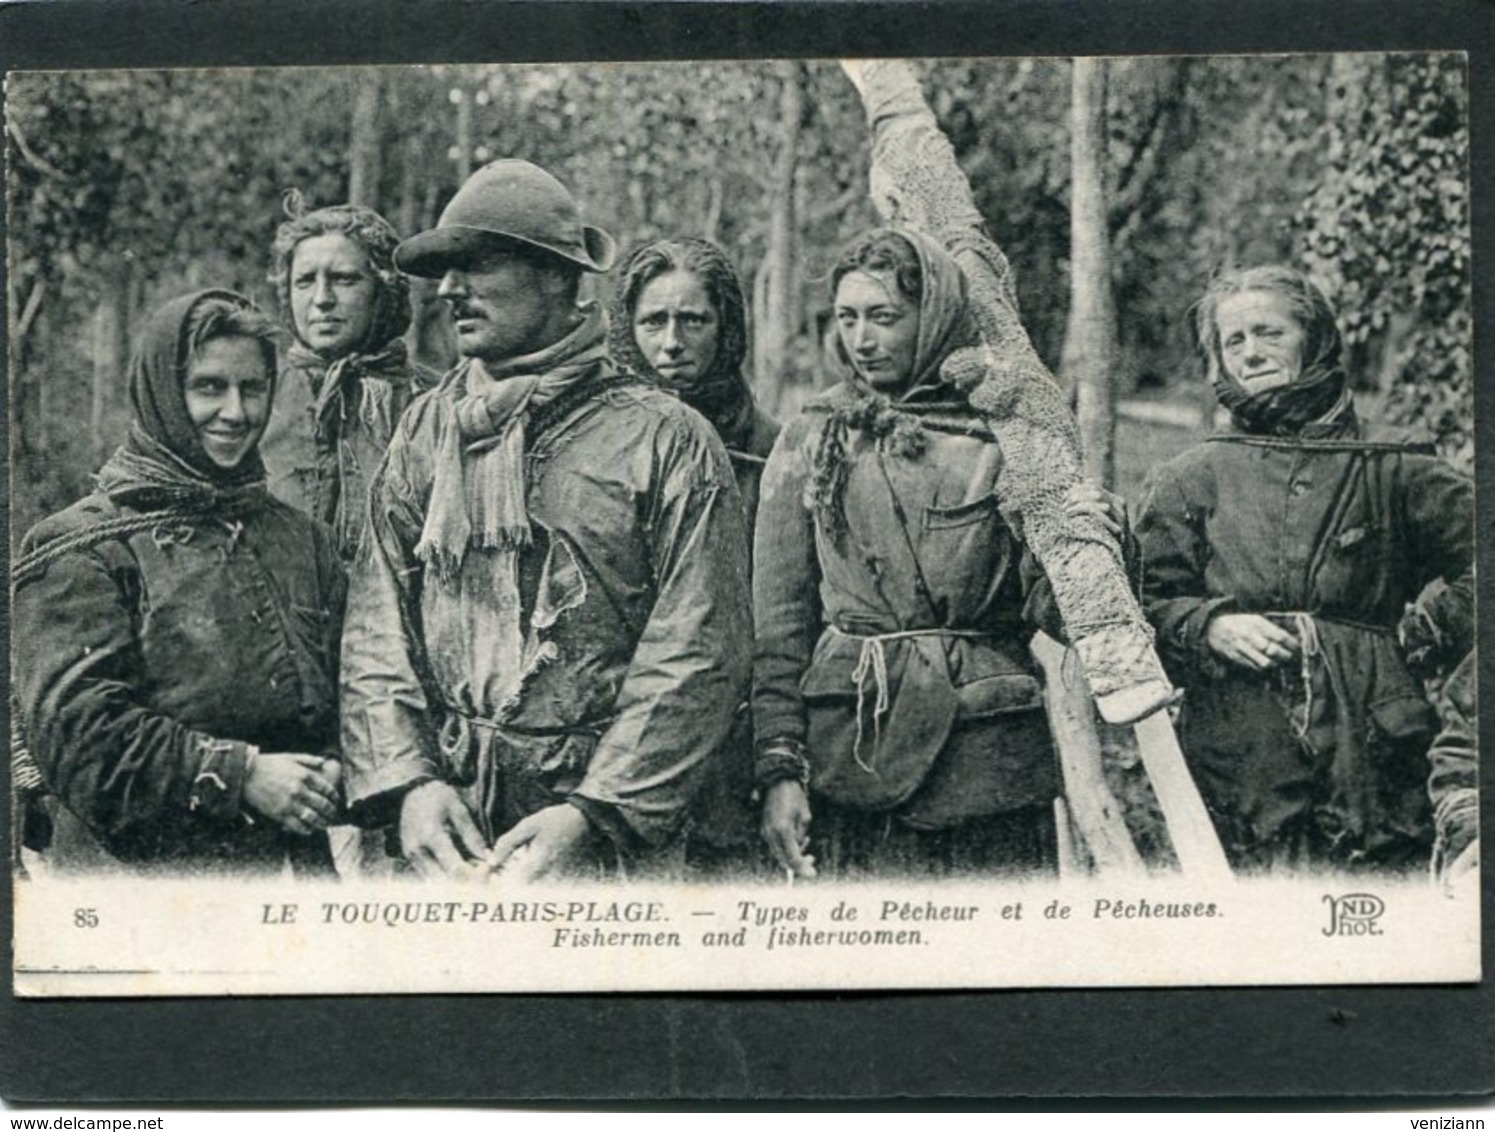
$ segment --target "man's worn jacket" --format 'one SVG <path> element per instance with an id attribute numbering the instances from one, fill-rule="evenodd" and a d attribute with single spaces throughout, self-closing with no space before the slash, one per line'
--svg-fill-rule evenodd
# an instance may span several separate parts
<path id="1" fill-rule="evenodd" d="M 373 490 L 370 533 L 352 583 L 343 654 L 343 746 L 351 804 L 367 825 L 394 820 L 402 794 L 418 782 L 440 778 L 458 786 L 490 840 L 537 809 L 565 801 L 575 805 L 625 854 L 663 845 L 674 836 L 700 779 L 704 760 L 719 749 L 749 682 L 751 627 L 745 532 L 733 473 L 722 445 L 706 421 L 668 394 L 600 374 L 590 391 L 544 421 L 531 421 L 526 442 L 526 501 L 534 541 L 517 555 L 524 644 L 521 656 L 499 655 L 491 631 L 505 587 L 494 583 L 501 552 L 470 546 L 452 580 L 426 570 L 415 552 L 431 502 L 437 438 L 464 392 L 460 381 L 417 399 L 402 420 Z"/>

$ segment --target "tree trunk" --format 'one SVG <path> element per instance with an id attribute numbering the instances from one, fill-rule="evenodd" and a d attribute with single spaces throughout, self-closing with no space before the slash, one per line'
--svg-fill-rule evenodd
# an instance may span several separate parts
<path id="1" fill-rule="evenodd" d="M 1105 127 L 1106 63 L 1100 59 L 1076 58 L 1073 64 L 1071 146 L 1072 175 L 1071 230 L 1071 299 L 1061 363 L 1062 372 L 1077 391 L 1077 409 L 1085 473 L 1108 487 L 1115 481 L 1116 319 L 1111 274 L 1105 177 L 1106 157 Z"/>
<path id="2" fill-rule="evenodd" d="M 719 173 L 709 178 L 706 187 L 707 197 L 704 221 L 701 228 L 706 238 L 714 243 L 720 243 L 720 229 L 723 212 L 724 196 L 722 179 Z"/>
<path id="3" fill-rule="evenodd" d="M 452 98 L 456 106 L 455 141 L 454 147 L 458 186 L 463 185 L 472 173 L 473 150 L 472 133 L 472 95 L 462 87 L 453 88 Z"/>
<path id="4" fill-rule="evenodd" d="M 419 230 L 421 217 L 421 182 L 430 175 L 422 160 L 428 126 L 423 122 L 420 127 L 407 129 L 400 145 L 399 192 L 393 219 L 400 237 L 407 237 Z M 412 99 L 401 97 L 401 87 L 394 86 L 390 88 L 389 119 L 395 122 L 406 122 L 413 112 Z"/>
<path id="5" fill-rule="evenodd" d="M 127 308 L 129 290 L 127 277 L 121 272 L 104 280 L 101 298 L 94 312 L 92 331 L 93 376 L 90 402 L 89 437 L 92 461 L 95 465 L 110 449 L 117 438 L 108 434 L 116 389 L 121 387 L 129 350 Z"/>
<path id="6" fill-rule="evenodd" d="M 13 324 L 10 351 L 13 377 L 10 390 L 11 399 L 8 405 L 8 432 L 13 470 L 18 467 L 33 451 L 47 452 L 44 433 L 45 421 L 37 405 L 47 384 L 28 377 L 30 355 L 28 336 L 41 310 L 45 287 L 44 281 L 39 276 L 32 284 L 24 304 L 20 303 L 16 292 L 10 300 L 21 311 Z"/>
<path id="7" fill-rule="evenodd" d="M 804 99 L 802 66 L 794 61 L 778 65 L 782 81 L 779 122 L 779 143 L 771 186 L 766 251 L 755 282 L 755 387 L 761 401 L 771 412 L 777 406 L 788 367 L 789 351 L 797 319 L 794 300 L 795 168 Z"/>
<path id="8" fill-rule="evenodd" d="M 381 168 L 381 151 L 379 129 L 380 79 L 370 74 L 356 78 L 350 126 L 348 198 L 350 203 L 377 209 Z"/>

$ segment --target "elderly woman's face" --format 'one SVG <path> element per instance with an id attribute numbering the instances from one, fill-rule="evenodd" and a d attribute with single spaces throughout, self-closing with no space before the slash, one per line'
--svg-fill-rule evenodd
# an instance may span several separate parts
<path id="1" fill-rule="evenodd" d="M 310 348 L 329 358 L 343 357 L 363 345 L 376 313 L 377 284 L 363 247 L 347 236 L 337 232 L 307 238 L 294 247 L 290 268 L 290 301 L 296 336 Z"/>
<path id="2" fill-rule="evenodd" d="M 857 371 L 872 388 L 887 393 L 902 393 L 912 380 L 919 329 L 919 311 L 912 302 L 903 296 L 892 274 L 853 270 L 842 277 L 836 289 L 834 307 L 841 343 Z"/>
<path id="3" fill-rule="evenodd" d="M 639 292 L 633 315 L 633 332 L 636 345 L 661 382 L 668 388 L 688 390 L 709 372 L 719 346 L 720 319 L 702 279 L 691 271 L 672 270 L 653 278 Z"/>
<path id="4" fill-rule="evenodd" d="M 1246 291 L 1228 296 L 1218 304 L 1216 315 L 1221 358 L 1228 374 L 1250 393 L 1255 394 L 1296 381 L 1302 369 L 1306 333 L 1293 313 L 1286 298 L 1273 292 Z"/>

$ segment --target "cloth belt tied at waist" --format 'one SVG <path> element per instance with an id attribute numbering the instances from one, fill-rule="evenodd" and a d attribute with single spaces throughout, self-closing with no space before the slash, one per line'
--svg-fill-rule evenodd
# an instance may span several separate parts
<path id="1" fill-rule="evenodd" d="M 858 766 L 869 773 L 877 773 L 871 764 L 861 759 L 860 748 L 863 732 L 863 711 L 868 677 L 875 682 L 873 758 L 880 740 L 880 720 L 890 707 L 887 685 L 887 668 L 884 646 L 885 642 L 926 637 L 961 639 L 991 639 L 993 634 L 983 631 L 932 628 L 897 631 L 867 635 L 850 633 L 833 623 L 828 626 L 829 631 L 846 640 L 860 642 L 858 661 L 852 673 L 856 686 L 856 727 L 853 749 L 853 757 Z"/>
<path id="2" fill-rule="evenodd" d="M 594 724 L 549 728 L 521 728 L 496 720 L 470 714 L 443 703 L 444 718 L 437 735 L 438 746 L 455 778 L 462 783 L 475 782 L 477 769 L 473 764 L 475 729 L 488 732 L 511 744 L 521 745 L 527 740 L 581 736 L 599 739 L 613 721 L 610 717 Z"/>

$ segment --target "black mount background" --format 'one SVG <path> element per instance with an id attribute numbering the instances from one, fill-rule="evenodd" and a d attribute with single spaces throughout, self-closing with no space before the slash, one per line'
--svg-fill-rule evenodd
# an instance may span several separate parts
<path id="1" fill-rule="evenodd" d="M 236 1104 L 584 1099 L 624 1102 L 741 1098 L 769 1105 L 795 1098 L 1028 1098 L 1029 1107 L 1082 1106 L 1078 1098 L 1175 1097 L 1191 1109 L 1247 1096 L 1342 1107 L 1348 1097 L 1449 1097 L 1495 1090 L 1495 1017 L 1490 986 L 1016 991 L 834 995 L 427 996 L 51 1001 L 16 1001 L 8 974 L 0 1007 L 0 1094 L 12 1101 Z M 988 3 L 796 4 L 479 3 L 474 0 L 0 1 L 0 69 L 664 59 L 735 56 L 1184 54 L 1452 49 L 1471 52 L 1476 265 L 1495 264 L 1489 149 L 1495 144 L 1495 3 L 1394 0 L 1003 0 Z M 1493 348 L 1492 292 L 1481 274 L 1475 290 L 1478 359 Z M 1488 489 L 1495 444 L 1489 411 L 1479 420 L 1479 484 Z M 1491 885 L 1483 893 L 1485 967 L 1491 965 Z M 0 923 L 9 973 L 11 901 L 4 899 Z M 1482 723 L 1482 747 L 1494 751 L 1489 722 Z M 1495 797 L 1487 761 L 1484 797 Z"/>

